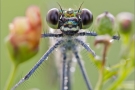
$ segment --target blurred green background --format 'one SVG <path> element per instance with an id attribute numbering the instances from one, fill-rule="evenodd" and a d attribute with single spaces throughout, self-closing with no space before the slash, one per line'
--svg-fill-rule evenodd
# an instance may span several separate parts
<path id="1" fill-rule="evenodd" d="M 11 21 L 17 16 L 24 16 L 26 8 L 31 5 L 36 5 L 40 7 L 44 23 L 45 30 L 46 28 L 47 30 L 47 25 L 45 19 L 46 14 L 48 10 L 55 7 L 55 8 L 59 8 L 59 7 L 56 2 L 59 2 L 61 6 L 65 9 L 72 8 L 77 10 L 80 5 L 83 1 L 84 1 L 82 8 L 87 8 L 91 10 L 94 16 L 95 20 L 96 16 L 104 12 L 104 11 L 108 11 L 112 13 L 115 17 L 119 12 L 121 12 L 125 11 L 133 13 L 134 11 L 134 0 L 83 0 L 77 0 L 79 1 L 71 0 L 1 0 L 1 31 L 1 50 L 0 48 L 1 54 L 1 85 L 0 90 L 3 90 L 9 75 L 12 67 L 12 63 L 8 54 L 8 52 L 4 42 L 5 38 L 8 34 L 9 33 L 8 26 Z M 48 74 L 51 63 L 51 62 L 53 55 L 51 55 L 48 61 L 42 65 L 40 69 L 38 69 L 34 75 L 25 83 L 17 90 L 27 90 L 31 88 L 39 88 L 39 90 L 58 90 L 58 86 L 56 84 L 52 89 L 52 86 L 48 84 L 50 78 Z M 15 82 L 16 82 L 28 72 L 32 67 L 46 51 L 49 46 L 48 42 L 47 44 L 48 39 L 41 39 L 40 48 L 39 53 L 29 61 L 22 64 L 21 65 L 17 74 Z M 83 59 L 85 63 L 85 66 L 87 70 L 89 78 L 94 88 L 98 78 L 98 74 L 97 70 L 86 56 L 87 52 L 83 50 L 82 55 Z M 108 54 L 108 58 L 107 65 L 112 65 L 118 62 L 119 62 L 120 54 L 120 41 L 115 41 L 111 47 Z M 73 81 L 74 85 L 73 86 L 73 90 L 87 90 L 81 74 L 80 73 L 78 66 L 77 67 L 76 72 L 75 72 Z M 93 42 L 94 38 L 92 37 L 93 38 L 88 38 L 89 43 L 93 50 L 95 50 L 96 54 L 100 55 L 102 51 L 102 46 L 100 49 L 96 49 L 93 45 Z M 132 74 L 128 80 L 132 80 L 133 79 L 133 75 Z"/>

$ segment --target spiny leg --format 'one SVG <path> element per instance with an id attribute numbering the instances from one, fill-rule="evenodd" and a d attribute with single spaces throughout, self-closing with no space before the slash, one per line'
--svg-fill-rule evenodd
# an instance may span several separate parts
<path id="1" fill-rule="evenodd" d="M 63 37 L 63 34 L 56 34 L 50 33 L 44 34 L 46 33 L 42 34 L 41 33 L 41 38 L 48 37 Z"/>
<path id="2" fill-rule="evenodd" d="M 79 36 L 97 36 L 97 33 L 95 32 L 80 32 L 76 35 Z"/>
<path id="3" fill-rule="evenodd" d="M 97 36 L 99 35 L 95 32 L 79 32 L 79 34 L 78 32 L 76 36 Z M 121 39 L 120 38 L 120 36 L 118 32 L 118 36 L 114 36 L 116 35 L 112 36 L 112 39 L 117 40 Z"/>
<path id="4" fill-rule="evenodd" d="M 92 90 L 92 87 L 90 83 L 85 69 L 83 64 L 82 63 L 78 54 L 78 52 L 74 46 L 73 51 L 73 52 L 76 58 L 80 68 L 82 74 L 88 89 L 88 90 Z"/>
<path id="5" fill-rule="evenodd" d="M 95 57 L 96 55 L 94 51 L 86 44 L 81 40 L 77 39 L 74 39 L 74 41 L 80 44 L 89 52 Z"/>
<path id="6" fill-rule="evenodd" d="M 50 53 L 53 53 L 51 52 L 65 41 L 61 40 L 59 41 L 46 52 L 34 66 L 28 73 L 25 77 L 20 80 L 12 89 L 13 90 L 14 90 L 21 84 L 25 81 L 29 79 L 29 78 L 35 71 L 43 62 L 44 61 L 45 61 L 47 57 L 48 57 Z"/>

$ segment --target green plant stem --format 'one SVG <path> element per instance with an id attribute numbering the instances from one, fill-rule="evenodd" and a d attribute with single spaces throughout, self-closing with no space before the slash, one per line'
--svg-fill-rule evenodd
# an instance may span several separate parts
<path id="1" fill-rule="evenodd" d="M 99 77 L 98 82 L 96 86 L 95 90 L 101 90 L 102 88 L 103 82 L 103 78 L 104 74 L 103 76 L 104 72 L 104 68 L 102 66 L 101 69 L 99 71 Z"/>
<path id="2" fill-rule="evenodd" d="M 8 80 L 4 90 L 11 90 L 11 87 L 15 78 L 17 72 L 18 66 L 19 65 L 14 65 L 11 71 L 11 73 Z"/>
<path id="3" fill-rule="evenodd" d="M 99 77 L 98 82 L 96 86 L 95 90 L 102 90 L 103 85 L 104 71 L 106 60 L 106 56 L 109 44 L 105 43 L 104 44 L 104 48 L 102 58 L 102 64 L 100 69 L 99 67 Z"/>
<path id="4" fill-rule="evenodd" d="M 116 90 L 118 86 L 120 86 L 121 83 L 126 79 L 129 74 L 130 76 L 130 74 L 134 69 L 134 67 L 129 67 L 131 68 L 128 68 L 125 70 L 124 71 L 118 78 L 117 81 L 116 81 L 106 90 Z"/>

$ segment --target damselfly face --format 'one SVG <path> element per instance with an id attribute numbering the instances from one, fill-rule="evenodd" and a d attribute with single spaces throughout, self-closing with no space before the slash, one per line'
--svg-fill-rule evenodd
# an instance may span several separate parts
<path id="1" fill-rule="evenodd" d="M 78 10 L 73 10 L 70 8 L 67 10 L 59 10 L 56 8 L 52 8 L 54 9 L 49 10 L 46 18 L 48 24 L 51 28 L 55 29 L 59 29 L 64 33 L 62 34 L 69 35 L 73 35 L 77 33 L 80 29 L 85 29 L 89 28 L 93 21 L 93 16 L 90 10 L 86 9 Z"/>

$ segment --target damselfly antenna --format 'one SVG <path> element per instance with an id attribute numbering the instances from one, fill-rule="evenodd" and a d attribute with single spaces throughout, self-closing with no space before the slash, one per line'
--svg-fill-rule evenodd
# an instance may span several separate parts
<path id="1" fill-rule="evenodd" d="M 83 5 L 84 1 L 83 1 L 78 10 L 78 14 L 80 10 L 82 5 Z"/>
<path id="2" fill-rule="evenodd" d="M 57 3 L 59 6 L 61 10 L 61 11 L 63 15 L 63 11 L 59 3 L 57 1 Z"/>

